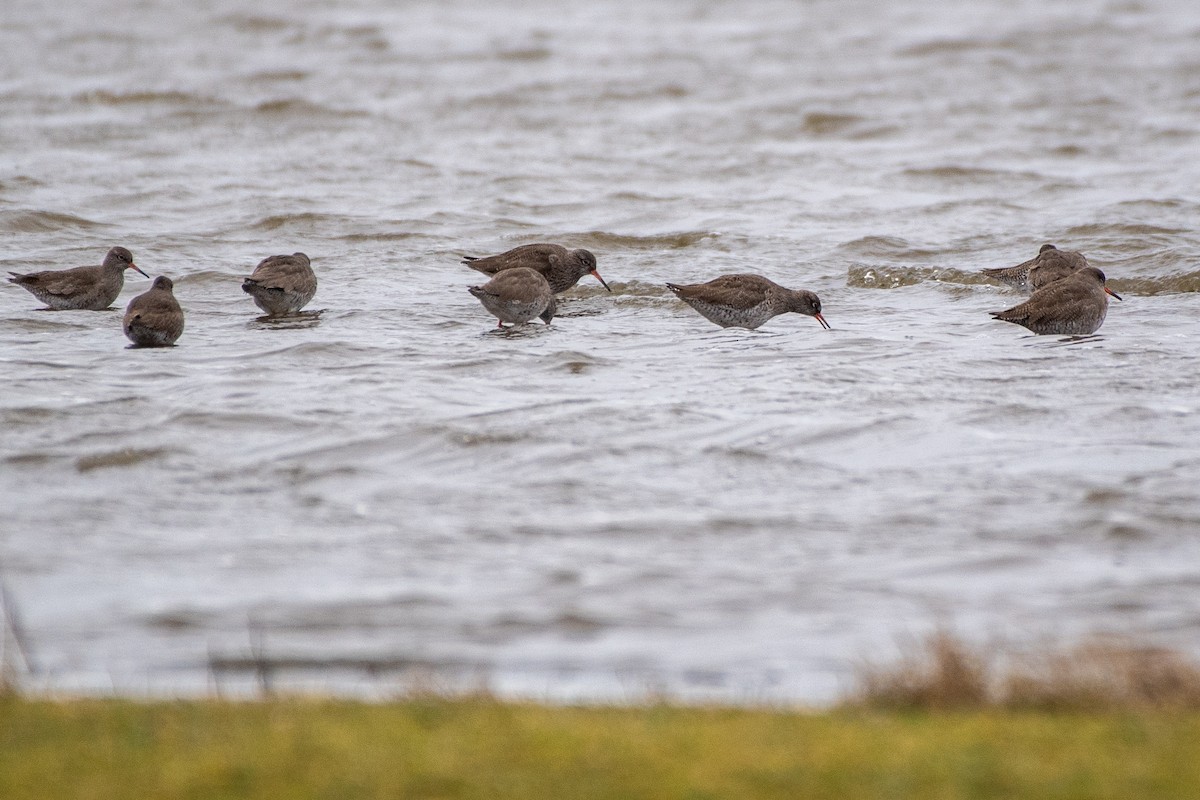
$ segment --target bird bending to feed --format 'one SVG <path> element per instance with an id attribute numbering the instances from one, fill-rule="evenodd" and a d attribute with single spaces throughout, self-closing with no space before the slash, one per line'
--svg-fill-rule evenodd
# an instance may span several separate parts
<path id="1" fill-rule="evenodd" d="M 718 277 L 705 283 L 688 285 L 666 284 L 671 291 L 707 319 L 723 327 L 739 327 L 755 329 L 779 314 L 794 312 L 814 317 L 826 330 L 831 328 L 821 314 L 821 303 L 817 295 L 811 291 L 787 289 L 762 276 L 751 274 L 733 274 Z"/>
<path id="2" fill-rule="evenodd" d="M 504 270 L 519 268 L 533 269 L 546 279 L 554 294 L 559 294 L 574 286 L 583 276 L 591 274 L 609 291 L 613 291 L 598 273 L 596 258 L 590 251 L 583 249 L 569 250 L 557 244 L 538 243 L 519 246 L 501 254 L 483 257 L 464 256 L 462 263 L 489 276 L 493 276 Z"/>
<path id="3" fill-rule="evenodd" d="M 1034 291 L 1090 265 L 1087 260 L 1080 252 L 1060 250 L 1052 244 L 1043 244 L 1035 258 L 1013 267 L 984 269 L 982 273 L 1014 288 L 1025 290 Z"/>
<path id="4" fill-rule="evenodd" d="M 76 267 L 71 269 L 43 271 L 25 274 L 10 272 L 10 281 L 26 289 L 49 308 L 56 310 L 103 310 L 111 306 L 123 287 L 125 269 L 133 269 L 145 276 L 150 277 L 134 264 L 130 251 L 122 247 L 112 247 L 101 265 Z"/>
<path id="5" fill-rule="evenodd" d="M 467 290 L 479 300 L 487 310 L 498 318 L 498 327 L 503 328 L 503 323 L 522 324 L 538 317 L 549 325 L 556 311 L 556 302 L 549 283 L 540 273 L 532 269 L 519 267 L 501 271 L 483 286 L 472 286 Z"/>
<path id="6" fill-rule="evenodd" d="M 1104 273 L 1095 267 L 1087 267 L 1064 278 L 1053 282 L 1034 292 L 1027 301 L 1007 310 L 992 313 L 992 318 L 1021 325 L 1037 334 L 1080 335 L 1091 334 L 1101 327 L 1106 315 L 1108 303 L 1107 295 L 1121 300 L 1120 296 L 1106 286 Z"/>
<path id="7" fill-rule="evenodd" d="M 306 254 L 297 252 L 291 255 L 276 255 L 263 259 L 256 267 L 250 277 L 246 278 L 242 285 L 242 290 L 251 295 L 256 305 L 270 316 L 282 316 L 298 312 L 314 297 L 317 287 L 317 279 Z"/>
<path id="8" fill-rule="evenodd" d="M 158 276 L 154 280 L 150 290 L 132 299 L 126 309 L 123 321 L 124 334 L 138 347 L 170 347 L 180 336 L 184 327 L 184 315 L 182 309 L 173 294 L 173 282 L 165 276 Z"/>

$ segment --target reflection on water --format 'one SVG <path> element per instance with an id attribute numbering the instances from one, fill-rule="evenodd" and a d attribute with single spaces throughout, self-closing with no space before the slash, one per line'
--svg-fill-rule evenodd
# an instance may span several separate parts
<path id="1" fill-rule="evenodd" d="M 265 315 L 257 317 L 247 324 L 247 329 L 262 329 L 266 330 L 277 329 L 308 329 L 317 327 L 320 323 L 321 316 L 327 309 L 305 310 L 282 316 L 273 316 Z"/>

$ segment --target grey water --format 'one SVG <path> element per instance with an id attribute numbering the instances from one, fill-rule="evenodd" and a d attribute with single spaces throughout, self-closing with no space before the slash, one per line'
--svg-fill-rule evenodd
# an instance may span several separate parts
<path id="1" fill-rule="evenodd" d="M 1034 645 L 1112 633 L 1200 654 L 1200 13 L 1191 0 L 1078 0 L 942 4 L 904 0 L 564 2 L 233 0 L 46 3 L 7 0 L 0 24 L 0 269 L 21 272 L 98 263 L 110 245 L 128 246 L 145 272 L 172 277 L 188 323 L 175 349 L 127 350 L 119 310 L 150 282 L 131 272 L 114 311 L 48 312 L 18 286 L 0 283 L 0 577 L 18 608 L 32 663 L 26 683 L 46 690 L 193 693 L 252 685 L 263 661 L 282 685 L 383 694 L 418 678 L 548 699 L 633 699 L 653 691 L 688 699 L 829 701 L 848 689 L 863 659 L 885 658 L 907 638 L 947 625 L 973 641 Z M 1040 337 L 987 316 L 1024 299 L 977 272 L 1030 259 L 1044 242 L 1084 252 L 1123 297 L 1093 337 Z M 592 249 L 611 294 L 589 277 L 567 293 L 554 323 L 501 331 L 466 289 L 482 279 L 458 261 L 539 240 Z M 801 315 L 780 316 L 755 332 L 715 327 L 669 294 L 663 282 L 699 282 L 727 272 L 754 272 L 820 294 L 832 331 Z M 306 316 L 263 322 L 239 282 L 265 255 L 308 253 L 321 283 Z"/>

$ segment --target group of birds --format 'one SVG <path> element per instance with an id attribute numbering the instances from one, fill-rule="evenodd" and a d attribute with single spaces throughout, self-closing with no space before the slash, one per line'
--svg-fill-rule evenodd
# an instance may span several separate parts
<path id="1" fill-rule="evenodd" d="M 1106 286 L 1106 277 L 1101 270 L 1091 266 L 1080 252 L 1059 250 L 1052 244 L 1044 244 L 1035 258 L 1013 267 L 981 270 L 984 274 L 1012 287 L 1032 292 L 1029 300 L 1004 311 L 992 313 L 992 318 L 1021 325 L 1037 334 L 1072 335 L 1087 335 L 1095 332 L 1103 324 L 1107 311 L 1107 296 L 1123 299 Z"/>
<path id="2" fill-rule="evenodd" d="M 125 247 L 112 247 L 100 265 L 22 274 L 11 271 L 9 281 L 26 289 L 51 310 L 106 310 L 114 302 L 123 287 L 125 271 L 131 268 L 148 278 L 146 273 L 134 263 L 132 254 Z M 300 311 L 316 294 L 317 280 L 308 257 L 302 253 L 268 257 L 260 262 L 250 276 L 244 279 L 242 288 L 268 316 L 284 316 Z M 136 347 L 172 347 L 184 330 L 184 313 L 173 293 L 174 282 L 166 276 L 157 276 L 148 291 L 133 298 L 128 304 L 123 319 L 123 331 Z"/>
<path id="3" fill-rule="evenodd" d="M 1059 250 L 1052 244 L 1044 244 L 1035 258 L 1014 267 L 982 270 L 985 274 L 1009 286 L 1033 292 L 1027 301 L 1007 310 L 991 314 L 996 319 L 1016 323 L 1038 334 L 1087 335 L 1100 328 L 1107 313 L 1107 296 L 1120 297 L 1106 286 L 1104 273 L 1090 266 L 1081 252 Z M 487 258 L 465 257 L 462 263 L 492 277 L 488 283 L 468 289 L 498 320 L 498 324 L 522 324 L 538 317 L 549 324 L 556 312 L 555 296 L 576 284 L 583 276 L 591 274 L 611 291 L 597 271 L 595 255 L 585 249 L 571 250 L 555 244 L 530 244 Z M 757 328 L 775 316 L 791 312 L 812 316 L 826 329 L 831 328 L 822 315 L 821 299 L 811 291 L 789 289 L 757 274 L 727 274 L 699 284 L 666 283 L 670 291 L 711 322 L 723 327 Z"/>
<path id="4" fill-rule="evenodd" d="M 1084 255 L 1045 244 L 1035 258 L 1013 267 L 982 270 L 983 274 L 1015 288 L 1032 291 L 1028 300 L 1012 308 L 992 314 L 993 318 L 1022 325 L 1036 334 L 1087 335 L 1100 328 L 1107 313 L 1107 296 L 1122 299 L 1106 286 L 1104 273 L 1089 265 Z M 465 256 L 462 263 L 490 277 L 488 282 L 468 289 L 504 328 L 504 323 L 522 324 L 539 317 L 548 325 L 558 311 L 555 297 L 589 274 L 612 292 L 597 270 L 596 256 L 586 249 L 569 250 L 557 244 L 540 243 L 519 246 L 500 254 L 483 257 Z M 726 274 L 701 284 L 666 284 L 670 291 L 708 320 L 720 326 L 755 329 L 777 315 L 792 312 L 814 317 L 825 329 L 831 328 L 822 315 L 820 298 L 811 291 L 789 289 L 757 274 Z M 121 292 L 127 268 L 149 277 L 136 265 L 129 250 L 113 246 L 100 265 L 22 274 L 11 273 L 10 281 L 25 288 L 51 309 L 107 309 Z M 296 253 L 266 257 L 243 282 L 242 288 L 270 318 L 298 313 L 316 295 L 317 279 L 307 255 Z M 185 319 L 169 278 L 158 275 L 148 291 L 130 300 L 123 319 L 124 334 L 138 347 L 172 346 L 182 333 Z"/>
<path id="5" fill-rule="evenodd" d="M 491 277 L 488 283 L 468 289 L 498 321 L 498 328 L 504 323 L 519 324 L 538 318 L 549 324 L 556 312 L 555 296 L 572 287 L 585 275 L 591 274 L 611 293 L 611 289 L 598 273 L 594 254 L 584 249 L 568 250 L 560 245 L 540 243 L 520 246 L 500 254 L 486 257 L 465 256 L 462 263 Z M 789 290 L 757 274 L 724 275 L 705 283 L 685 285 L 667 283 L 668 288 L 707 319 L 723 327 L 757 328 L 776 315 L 792 311 L 815 317 L 825 329 L 830 327 L 821 314 L 821 302 L 814 293 L 804 290 Z"/>

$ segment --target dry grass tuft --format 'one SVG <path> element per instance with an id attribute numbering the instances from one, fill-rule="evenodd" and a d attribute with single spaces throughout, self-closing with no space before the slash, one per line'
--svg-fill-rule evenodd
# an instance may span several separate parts
<path id="1" fill-rule="evenodd" d="M 890 665 L 868 665 L 861 671 L 859 692 L 849 700 L 851 704 L 891 709 L 959 709 L 978 708 L 988 705 L 991 692 L 988 664 L 961 640 L 948 632 L 938 631 L 930 636 L 922 645 L 903 654 L 898 662 Z"/>
<path id="2" fill-rule="evenodd" d="M 1012 708 L 1033 708 L 1049 710 L 1108 709 L 1167 709 L 1190 710 L 1200 709 L 1200 666 L 1169 650 L 1136 645 L 1118 640 L 1097 639 L 1083 643 L 1067 651 L 1042 653 L 1016 661 L 1005 676 L 1002 689 L 1005 706 Z"/>
<path id="3" fill-rule="evenodd" d="M 0 698 L 17 695 L 20 687 L 20 670 L 18 666 L 18 657 L 29 667 L 28 651 L 22 641 L 21 627 L 18 622 L 15 606 L 4 582 L 0 579 Z"/>
<path id="4" fill-rule="evenodd" d="M 1117 639 L 1092 639 L 1066 649 L 1052 649 L 1012 657 L 1001 651 L 986 652 L 945 631 L 938 631 L 890 665 L 867 665 L 859 676 L 859 689 L 848 699 L 848 705 L 893 710 L 975 710 L 983 708 L 1030 709 L 1070 712 L 1129 710 L 1200 710 L 1200 666 L 1174 651 L 1144 646 Z"/>

